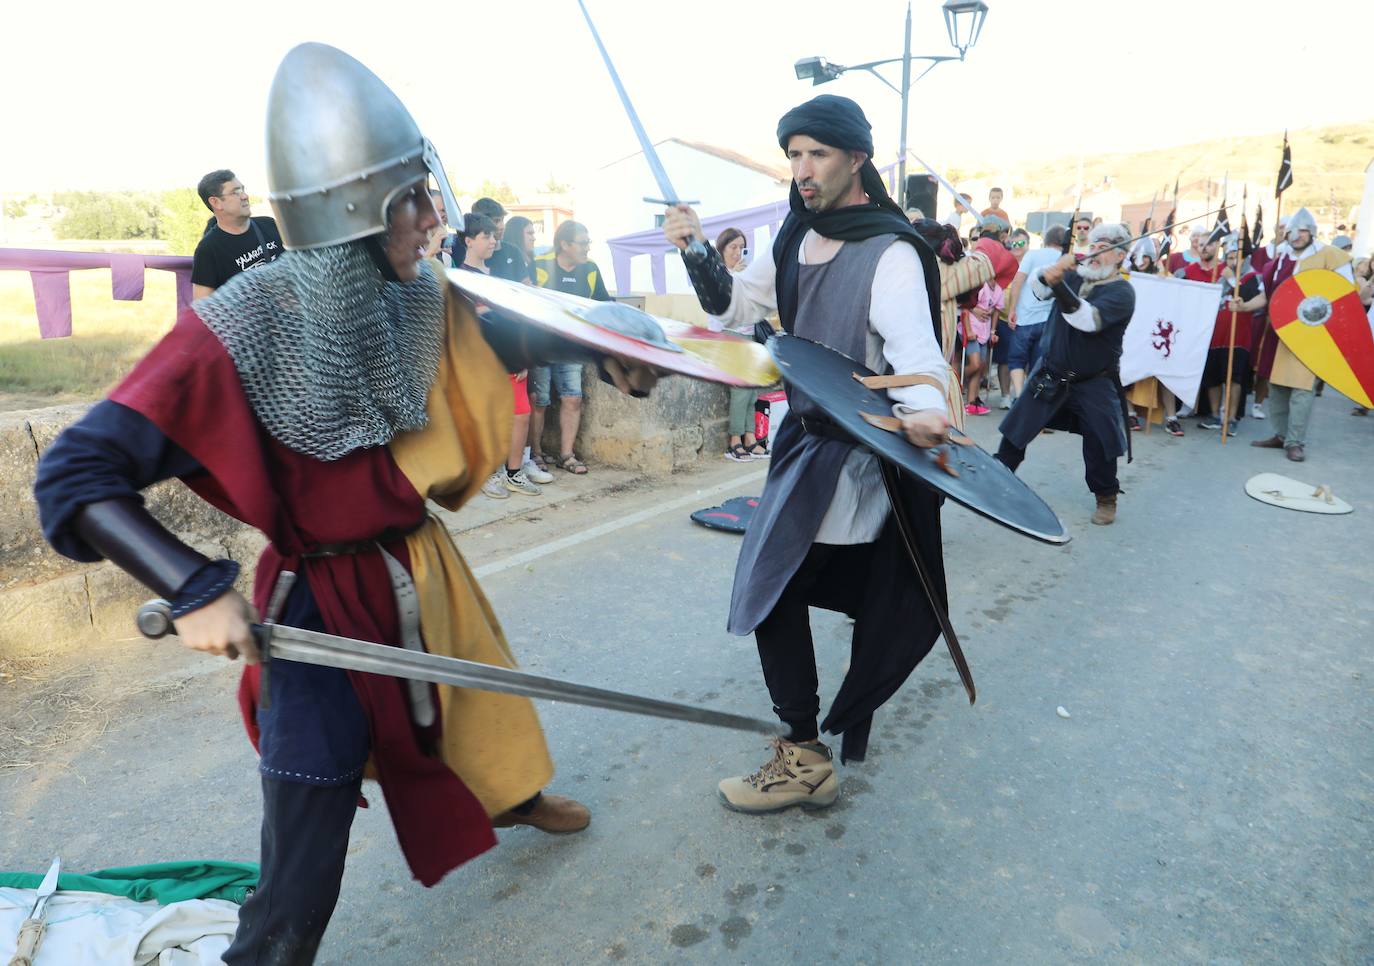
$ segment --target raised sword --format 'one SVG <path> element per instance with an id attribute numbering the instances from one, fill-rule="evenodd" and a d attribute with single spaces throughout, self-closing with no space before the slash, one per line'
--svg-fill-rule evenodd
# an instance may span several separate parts
<path id="1" fill-rule="evenodd" d="M 662 199 L 644 198 L 646 202 L 661 203 L 668 207 L 695 204 L 699 202 L 682 200 L 674 188 L 660 159 L 642 124 L 607 50 L 602 41 L 583 0 L 578 0 L 578 4 L 584 16 L 593 38 L 624 108 L 647 163 L 662 195 Z M 699 239 L 693 239 L 687 250 L 695 259 L 706 255 L 704 244 Z"/>

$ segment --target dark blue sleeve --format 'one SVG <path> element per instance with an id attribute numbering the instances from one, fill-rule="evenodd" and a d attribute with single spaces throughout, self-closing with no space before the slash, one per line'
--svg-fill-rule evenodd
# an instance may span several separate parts
<path id="1" fill-rule="evenodd" d="M 139 490 L 167 478 L 192 476 L 204 470 L 200 464 L 140 413 L 108 399 L 97 404 L 80 420 L 68 427 L 50 446 L 39 461 L 34 491 L 45 538 L 60 554 L 85 563 L 102 558 L 72 530 L 72 521 L 83 506 L 107 499 L 130 498 L 143 502 Z"/>

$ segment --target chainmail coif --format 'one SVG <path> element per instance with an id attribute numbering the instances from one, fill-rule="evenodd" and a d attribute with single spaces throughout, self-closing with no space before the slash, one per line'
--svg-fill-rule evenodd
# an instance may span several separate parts
<path id="1" fill-rule="evenodd" d="M 385 444 L 400 433 L 427 425 L 426 400 L 436 375 L 445 329 L 443 292 L 429 263 L 422 263 L 419 278 L 410 282 L 387 282 L 360 241 L 316 249 L 287 252 L 269 264 L 242 273 L 194 306 L 198 315 L 225 346 L 257 418 L 274 438 L 294 451 L 325 461 L 336 460 L 355 450 Z"/>

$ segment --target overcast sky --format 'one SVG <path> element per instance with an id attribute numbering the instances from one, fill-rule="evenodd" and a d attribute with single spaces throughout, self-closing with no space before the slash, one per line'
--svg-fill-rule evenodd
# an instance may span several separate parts
<path id="1" fill-rule="evenodd" d="M 191 185 L 208 169 L 231 166 L 255 193 L 265 193 L 262 134 L 267 91 L 277 62 L 292 45 L 312 39 L 338 45 L 365 63 L 397 91 L 440 152 L 456 185 L 473 186 L 488 177 L 528 190 L 553 175 L 575 184 L 580 173 L 638 150 L 575 0 L 367 4 L 349 0 L 231 4 L 187 0 L 116 3 L 14 3 L 6 15 L 6 51 L 0 59 L 0 192 L 62 188 L 146 188 Z M 964 63 L 941 64 L 912 90 L 910 146 L 938 166 L 1158 147 L 1215 137 L 1247 135 L 1374 116 L 1368 95 L 1354 86 L 1374 25 L 1374 4 L 1363 0 L 1304 0 L 1299 4 L 1205 0 L 987 0 L 990 10 L 981 38 Z M 901 55 L 905 0 L 691 0 L 586 0 L 652 139 L 681 136 L 781 160 L 772 137 L 778 115 L 814 92 L 794 77 L 793 61 L 814 53 L 843 64 Z M 874 124 L 879 155 L 896 153 L 899 114 L 898 95 L 867 74 L 854 72 L 817 90 L 858 99 Z M 950 53 L 938 0 L 913 2 L 913 54 Z M 1307 80 L 1332 80 L 1329 97 Z M 683 192 L 702 197 L 709 187 L 680 185 Z"/>

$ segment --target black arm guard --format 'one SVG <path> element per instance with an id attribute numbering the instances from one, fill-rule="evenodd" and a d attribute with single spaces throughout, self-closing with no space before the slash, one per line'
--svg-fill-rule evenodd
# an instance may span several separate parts
<path id="1" fill-rule="evenodd" d="M 210 561 L 206 557 L 185 544 L 156 521 L 141 504 L 132 499 L 112 499 L 86 504 L 73 520 L 73 528 L 89 546 L 161 596 L 172 600 L 190 576 Z"/>
<path id="2" fill-rule="evenodd" d="M 1067 314 L 1077 311 L 1082 304 L 1080 299 L 1072 291 L 1062 277 L 1061 280 L 1050 287 L 1053 293 L 1056 302 L 1062 313 Z"/>
<path id="3" fill-rule="evenodd" d="M 730 305 L 733 280 L 720 255 L 712 245 L 704 245 L 705 256 L 693 256 L 689 250 L 682 252 L 683 261 L 702 308 L 710 315 L 717 316 L 724 314 Z"/>

